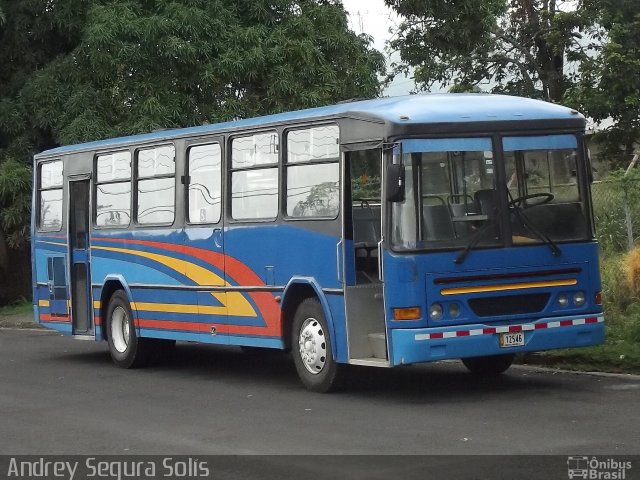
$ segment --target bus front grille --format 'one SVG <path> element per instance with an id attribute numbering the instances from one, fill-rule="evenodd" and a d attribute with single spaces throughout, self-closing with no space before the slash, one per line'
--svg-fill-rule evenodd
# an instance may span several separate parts
<path id="1" fill-rule="evenodd" d="M 548 302 L 550 297 L 550 293 L 537 293 L 539 294 L 515 295 L 508 296 L 488 297 L 470 299 L 468 303 L 473 312 L 480 317 L 537 313 L 543 311 Z"/>

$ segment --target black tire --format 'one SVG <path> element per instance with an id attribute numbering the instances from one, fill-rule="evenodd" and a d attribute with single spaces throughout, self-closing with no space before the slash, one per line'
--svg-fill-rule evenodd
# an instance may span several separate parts
<path id="1" fill-rule="evenodd" d="M 513 354 L 504 354 L 502 355 L 463 358 L 462 361 L 466 368 L 471 372 L 478 375 L 486 375 L 484 376 L 498 375 L 504 372 L 512 365 L 515 355 Z"/>
<path id="2" fill-rule="evenodd" d="M 127 295 L 123 290 L 117 290 L 112 296 L 108 306 L 106 324 L 109 348 L 111 356 L 115 364 L 122 368 L 137 368 L 147 365 L 156 351 L 159 344 L 152 339 L 138 338 L 135 327 L 132 313 Z"/>
<path id="3" fill-rule="evenodd" d="M 291 351 L 297 372 L 302 382 L 308 390 L 323 393 L 336 389 L 339 385 L 339 379 L 344 369 L 344 365 L 337 364 L 332 354 L 332 343 L 323 310 L 317 298 L 307 298 L 300 303 L 294 315 L 292 332 Z M 307 341 L 302 340 L 306 337 Z"/>

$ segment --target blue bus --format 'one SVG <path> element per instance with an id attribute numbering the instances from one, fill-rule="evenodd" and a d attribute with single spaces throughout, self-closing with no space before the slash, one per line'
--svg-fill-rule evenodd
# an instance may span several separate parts
<path id="1" fill-rule="evenodd" d="M 584 141 L 585 118 L 574 110 L 537 100 L 486 94 L 432 94 L 358 101 L 212 125 L 163 131 L 57 148 L 35 155 L 32 236 L 34 314 L 42 325 L 75 337 L 107 342 L 114 363 L 125 368 L 147 365 L 166 355 L 177 340 L 291 351 L 299 377 L 310 391 L 327 391 L 338 384 L 347 364 L 386 367 L 459 358 L 472 373 L 497 375 L 511 366 L 515 353 L 600 344 L 604 339 L 601 287 L 590 192 L 591 170 Z"/>

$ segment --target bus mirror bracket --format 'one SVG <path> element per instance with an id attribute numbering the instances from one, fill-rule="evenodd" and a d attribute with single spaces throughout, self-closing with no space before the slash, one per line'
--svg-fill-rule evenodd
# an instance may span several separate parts
<path id="1" fill-rule="evenodd" d="M 404 201 L 405 195 L 405 173 L 404 166 L 400 164 L 389 164 L 386 173 L 386 200 L 389 202 L 400 202 Z"/>

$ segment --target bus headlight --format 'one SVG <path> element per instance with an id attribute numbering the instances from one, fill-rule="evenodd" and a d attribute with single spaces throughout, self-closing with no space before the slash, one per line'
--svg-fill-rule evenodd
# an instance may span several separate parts
<path id="1" fill-rule="evenodd" d="M 460 314 L 460 307 L 458 303 L 451 303 L 449 307 L 448 312 L 450 317 L 455 318 L 459 316 Z"/>
<path id="2" fill-rule="evenodd" d="M 586 297 L 584 292 L 581 291 L 574 293 L 573 298 L 574 304 L 577 306 L 581 306 L 585 304 Z"/>
<path id="3" fill-rule="evenodd" d="M 568 298 L 566 294 L 559 294 L 557 298 L 558 304 L 562 307 L 564 307 L 568 305 Z"/>
<path id="4" fill-rule="evenodd" d="M 437 303 L 431 305 L 429 309 L 429 317 L 433 320 L 437 320 L 441 319 L 443 314 L 443 310 L 441 305 Z"/>

